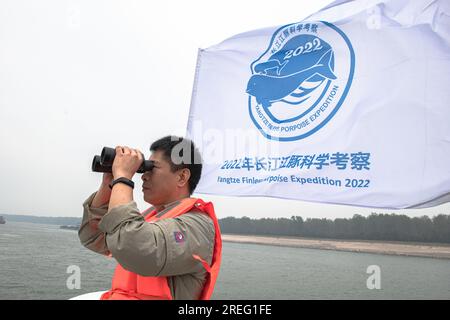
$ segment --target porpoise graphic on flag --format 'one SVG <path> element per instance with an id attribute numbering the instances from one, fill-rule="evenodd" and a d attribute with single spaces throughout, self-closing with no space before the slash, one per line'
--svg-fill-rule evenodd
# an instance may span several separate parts
<path id="1" fill-rule="evenodd" d="M 266 138 L 284 141 L 293 141 L 307 138 L 326 125 L 333 117 L 343 104 L 351 86 L 355 67 L 355 57 L 351 42 L 343 31 L 333 24 L 322 21 L 305 21 L 284 26 L 276 30 L 257 59 L 252 62 L 250 66 L 251 73 L 246 85 L 245 92 L 249 97 L 248 103 L 250 116 L 254 124 Z M 319 112 L 323 114 L 313 123 L 305 124 L 310 116 Z M 326 112 L 322 107 L 327 104 Z M 279 130 L 271 130 L 272 126 Z M 298 128 L 293 130 L 288 129 L 293 127 Z"/>
<path id="2" fill-rule="evenodd" d="M 303 89 L 303 93 L 297 94 L 293 93 L 298 89 L 302 89 L 301 84 L 308 80 L 317 80 L 313 82 L 321 82 L 327 79 L 336 79 L 331 67 L 332 54 L 332 50 L 328 49 L 320 58 L 316 63 L 300 71 L 279 77 L 279 73 L 289 61 L 285 61 L 283 64 L 276 67 L 277 75 L 271 75 L 267 74 L 267 70 L 273 69 L 272 67 L 263 69 L 261 74 L 256 74 L 251 77 L 248 83 L 247 89 L 247 93 L 255 97 L 258 103 L 267 108 L 271 106 L 272 102 L 281 100 L 289 95 L 296 97 L 304 97 L 305 93 L 310 93 L 312 90 Z M 267 63 L 267 62 L 256 65 L 255 70 L 262 69 L 260 66 Z M 308 99 L 307 97 L 298 102 L 300 103 Z M 304 59 L 311 61 L 311 57 L 308 56 L 309 59 Z M 277 60 L 269 60 L 272 61 L 279 61 Z"/>

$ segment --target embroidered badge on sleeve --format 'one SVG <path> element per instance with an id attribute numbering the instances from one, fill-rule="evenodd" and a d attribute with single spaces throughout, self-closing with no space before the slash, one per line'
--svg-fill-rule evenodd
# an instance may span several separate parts
<path id="1" fill-rule="evenodd" d="M 178 232 L 174 232 L 174 237 L 176 242 L 179 243 L 184 243 L 185 241 L 185 236 L 182 232 L 176 231 Z"/>

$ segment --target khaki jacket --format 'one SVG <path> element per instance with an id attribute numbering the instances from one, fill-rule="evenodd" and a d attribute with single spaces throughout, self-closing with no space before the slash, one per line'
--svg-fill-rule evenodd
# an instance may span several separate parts
<path id="1" fill-rule="evenodd" d="M 98 254 L 111 255 L 125 269 L 143 276 L 167 276 L 173 299 L 197 299 L 201 292 L 207 274 L 201 263 L 193 258 L 193 254 L 199 255 L 210 264 L 212 259 L 215 234 L 214 224 L 211 218 L 207 215 L 198 211 L 191 211 L 173 219 L 166 219 L 151 223 L 146 222 L 143 215 L 139 211 L 134 201 L 114 208 L 109 212 L 107 204 L 99 208 L 91 208 L 91 204 L 96 193 L 93 193 L 83 204 L 84 211 L 81 225 L 78 234 L 82 245 Z M 163 211 L 172 209 L 179 201 L 164 206 Z M 184 236 L 184 241 L 177 241 L 176 237 L 181 232 Z"/>

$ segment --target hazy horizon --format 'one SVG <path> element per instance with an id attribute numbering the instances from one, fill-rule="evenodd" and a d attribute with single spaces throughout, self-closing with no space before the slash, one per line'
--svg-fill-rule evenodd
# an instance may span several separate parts
<path id="1" fill-rule="evenodd" d="M 354 208 L 355 212 L 351 215 L 345 215 L 334 217 L 323 215 L 307 215 L 300 213 L 295 213 L 293 210 L 291 214 L 284 216 L 256 216 L 248 213 L 244 214 L 228 215 L 221 215 L 218 219 L 229 217 L 241 218 L 245 216 L 253 219 L 270 218 L 290 218 L 293 216 L 300 216 L 305 219 L 310 218 L 327 218 L 333 220 L 337 218 L 352 218 L 356 214 L 366 217 L 372 214 L 386 214 L 405 215 L 412 218 L 415 217 L 427 216 L 431 218 L 441 214 L 450 215 L 449 211 L 446 211 L 448 205 L 443 205 L 427 209 L 414 209 L 392 210 L 383 210 L 375 208 L 371 209 L 361 208 L 361 213 L 357 212 L 358 207 Z M 82 210 L 76 215 L 59 216 L 42 214 L 22 213 L 0 212 L 0 216 L 21 216 L 43 218 L 75 218 L 82 219 Z M 437 211 L 425 213 L 424 211 L 432 211 Z M 441 206 L 443 210 L 438 210 Z"/>

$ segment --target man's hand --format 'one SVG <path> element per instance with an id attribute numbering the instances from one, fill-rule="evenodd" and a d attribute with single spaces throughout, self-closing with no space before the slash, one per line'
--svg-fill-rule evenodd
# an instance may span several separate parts
<path id="1" fill-rule="evenodd" d="M 142 154 L 139 149 L 132 149 L 125 146 L 118 146 L 115 148 L 116 154 L 112 167 L 112 173 L 115 180 L 120 177 L 124 177 L 130 179 L 131 179 L 136 172 L 144 161 Z"/>
<path id="2" fill-rule="evenodd" d="M 109 187 L 110 183 L 112 182 L 114 178 L 112 173 L 106 172 L 104 174 L 103 172 L 102 185 L 104 187 Z"/>
<path id="3" fill-rule="evenodd" d="M 98 208 L 109 202 L 111 195 L 111 190 L 109 186 L 113 179 L 113 177 L 112 173 L 105 172 L 103 175 L 102 182 L 99 189 L 96 194 L 91 204 L 91 208 Z"/>

